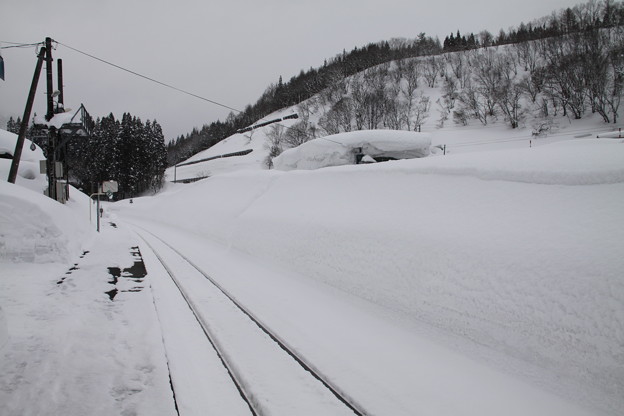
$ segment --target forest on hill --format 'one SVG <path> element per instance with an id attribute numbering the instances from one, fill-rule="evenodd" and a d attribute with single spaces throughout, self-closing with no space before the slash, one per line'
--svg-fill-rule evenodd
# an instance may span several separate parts
<path id="1" fill-rule="evenodd" d="M 417 130 L 436 104 L 440 125 L 450 120 L 463 126 L 474 120 L 486 124 L 492 120 L 502 118 L 513 128 L 518 127 L 529 116 L 538 120 L 534 127 L 537 134 L 548 129 L 553 117 L 561 115 L 578 119 L 589 113 L 599 113 L 605 122 L 616 122 L 624 83 L 624 3 L 612 0 L 593 1 L 555 12 L 550 15 L 494 35 L 484 30 L 477 34 L 453 32 L 441 42 L 421 33 L 414 39 L 396 39 L 375 43 L 343 53 L 325 61 L 321 67 L 302 72 L 285 83 L 280 76 L 278 82 L 269 86 L 255 104 L 250 104 L 239 114 L 231 113 L 225 121 L 215 121 L 169 142 L 167 146 L 168 165 L 172 166 L 213 145 L 262 118 L 280 109 L 298 105 L 299 123 L 286 131 L 273 131 L 274 142 L 284 141 L 286 146 L 293 146 L 318 136 L 353 130 L 379 128 Z M 443 98 L 435 104 L 426 94 L 425 88 L 442 88 Z M 311 120 L 311 113 L 319 116 Z"/>

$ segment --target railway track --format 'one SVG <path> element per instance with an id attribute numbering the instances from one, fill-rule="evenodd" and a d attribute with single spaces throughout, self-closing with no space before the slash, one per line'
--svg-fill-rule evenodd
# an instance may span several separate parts
<path id="1" fill-rule="evenodd" d="M 144 241 L 164 268 L 190 310 L 237 390 L 251 415 L 370 415 L 365 410 L 326 377 L 242 304 L 217 281 L 177 249 L 146 229 L 134 225 L 137 233 Z M 172 371 L 172 386 L 175 392 L 176 379 L 185 376 Z"/>

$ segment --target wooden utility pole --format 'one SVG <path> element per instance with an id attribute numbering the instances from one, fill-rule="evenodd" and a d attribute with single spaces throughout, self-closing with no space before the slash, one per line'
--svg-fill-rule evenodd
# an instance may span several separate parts
<path id="1" fill-rule="evenodd" d="M 64 111 L 63 73 L 62 64 L 62 59 L 57 59 L 57 87 L 59 93 L 57 99 L 57 106 L 55 112 L 58 113 L 63 113 Z M 62 199 L 64 200 L 69 197 L 69 183 L 67 159 L 67 144 L 65 140 L 65 143 L 60 150 L 62 153 L 61 158 L 63 162 L 63 169 L 62 176 L 64 180 L 64 187 L 65 191 Z M 59 131 L 57 139 L 62 143 L 61 133 Z"/>
<path id="2" fill-rule="evenodd" d="M 48 191 L 48 196 L 57 201 L 56 178 L 56 128 L 50 125 L 48 132 L 47 161 Z M 45 118 L 49 122 L 54 116 L 53 93 L 53 71 L 52 64 L 53 60 L 51 51 L 52 47 L 52 40 L 48 36 L 45 41 L 47 53 L 46 54 L 46 73 L 47 95 L 47 110 Z"/>
<path id="3" fill-rule="evenodd" d="M 27 131 L 38 82 L 40 75 L 44 58 L 47 54 L 47 50 L 45 47 L 40 50 L 33 78 L 26 105 L 22 119 L 10 170 L 8 180 L 11 183 L 15 183 L 22 152 L 23 145 L 25 140 L 26 131 Z"/>

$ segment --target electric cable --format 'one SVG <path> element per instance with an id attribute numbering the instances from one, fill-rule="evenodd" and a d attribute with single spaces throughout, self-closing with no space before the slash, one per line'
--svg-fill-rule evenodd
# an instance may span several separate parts
<path id="1" fill-rule="evenodd" d="M 242 113 L 242 111 L 238 109 L 229 106 L 193 93 L 187 91 L 166 83 L 159 81 L 155 79 L 131 70 L 85 52 L 72 47 L 56 40 L 52 41 L 56 43 L 74 51 L 106 64 L 145 79 L 163 86 L 188 95 L 216 105 L 233 111 L 238 113 Z"/>
<path id="2" fill-rule="evenodd" d="M 243 113 L 243 111 L 232 107 L 207 98 L 176 87 L 129 69 L 116 64 L 83 51 L 66 44 L 53 39 L 52 41 L 57 44 L 65 47 L 76 52 L 98 61 L 126 72 L 155 83 L 182 93 L 202 100 L 238 113 Z M 12 45 L 12 46 L 1 47 L 0 49 L 33 47 L 44 44 L 41 42 L 28 44 L 24 43 L 6 42 L 2 41 L 0 43 L 6 43 Z M 295 128 L 279 123 L 276 124 L 288 130 Z M 322 139 L 344 146 L 344 144 L 325 138 Z"/>
<path id="3" fill-rule="evenodd" d="M 18 43 L 14 42 L 0 41 L 0 44 L 4 43 L 9 45 L 11 46 L 1 46 L 0 49 L 21 48 L 26 48 L 38 46 L 43 44 L 43 42 L 33 43 Z"/>
<path id="4" fill-rule="evenodd" d="M 159 81 L 155 79 L 123 67 L 88 53 L 80 50 L 56 40 L 52 40 L 55 44 L 61 45 L 67 48 L 91 58 L 124 71 L 145 79 L 163 86 L 185 94 L 222 107 L 233 111 L 237 113 L 243 113 L 243 111 L 193 93 L 187 91 L 166 83 Z M 279 123 L 275 123 L 287 129 L 293 129 L 293 128 Z"/>

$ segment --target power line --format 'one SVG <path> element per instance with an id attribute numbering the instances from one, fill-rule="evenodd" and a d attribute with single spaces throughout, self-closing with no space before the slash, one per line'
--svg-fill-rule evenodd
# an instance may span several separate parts
<path id="1" fill-rule="evenodd" d="M 233 111 L 237 113 L 243 113 L 243 111 L 218 102 L 187 91 L 163 82 L 126 68 L 73 47 L 56 40 L 52 40 L 58 45 L 61 45 L 67 48 L 103 63 L 142 78 L 182 93 Z M 9 42 L 1 42 L 13 45 L 13 46 L 2 47 L 2 49 L 16 47 L 16 48 L 25 47 L 31 47 L 43 44 L 42 42 L 29 44 Z M 277 124 L 287 129 L 293 129 L 291 127 L 278 123 Z M 331 141 L 333 140 L 325 139 Z M 334 142 L 340 144 L 342 143 Z"/>
<path id="2" fill-rule="evenodd" d="M 4 46 L 0 47 L 0 49 L 19 48 L 26 48 L 38 46 L 43 44 L 43 42 L 33 43 L 18 43 L 14 42 L 0 41 L 0 44 L 3 43 L 11 45 L 12 46 Z"/>
<path id="3" fill-rule="evenodd" d="M 54 42 L 67 48 L 84 55 L 101 62 L 150 81 L 171 89 L 185 94 L 208 102 L 228 109 L 238 113 L 242 113 L 242 111 L 240 110 L 215 101 L 181 89 L 166 83 L 159 81 L 155 79 L 115 64 L 108 61 L 72 47 L 68 45 L 55 40 Z"/>

